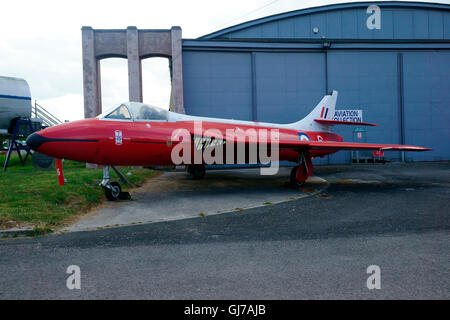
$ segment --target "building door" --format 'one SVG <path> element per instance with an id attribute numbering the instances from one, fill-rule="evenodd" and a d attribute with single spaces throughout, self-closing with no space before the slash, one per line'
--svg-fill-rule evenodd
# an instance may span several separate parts
<path id="1" fill-rule="evenodd" d="M 337 110 L 349 110 L 358 109 L 363 110 L 363 121 L 377 123 L 379 127 L 366 127 L 366 135 L 367 143 L 383 143 L 396 144 L 401 143 L 399 89 L 398 66 L 397 62 L 398 58 L 396 52 L 365 51 L 331 51 L 327 53 L 328 86 L 328 90 L 338 90 L 339 94 L 336 107 Z M 347 163 L 351 162 L 351 151 L 340 151 L 329 158 L 331 164 Z M 354 126 L 336 126 L 333 131 L 343 136 L 345 141 L 352 141 Z M 385 152 L 385 158 L 394 161 L 399 161 L 401 157 L 400 152 Z M 371 152 L 368 152 L 359 156 L 371 157 Z"/>
<path id="2" fill-rule="evenodd" d="M 450 158 L 450 128 L 449 124 L 450 116 L 450 51 L 418 51 L 416 52 L 407 52 L 403 53 L 403 62 L 405 138 L 405 143 L 433 148 L 433 151 L 423 152 L 414 152 L 406 153 L 406 160 L 420 161 L 441 160 L 445 160 Z"/>

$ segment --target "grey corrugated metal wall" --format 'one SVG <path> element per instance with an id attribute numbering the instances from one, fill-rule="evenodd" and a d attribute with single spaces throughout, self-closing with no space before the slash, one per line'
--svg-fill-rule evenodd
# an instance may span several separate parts
<path id="1" fill-rule="evenodd" d="M 285 123 L 296 121 L 306 115 L 320 100 L 325 93 L 331 90 L 339 90 L 337 109 L 362 109 L 365 121 L 378 123 L 379 127 L 367 128 L 367 142 L 399 143 L 423 145 L 435 149 L 426 153 L 406 153 L 406 160 L 450 160 L 450 122 L 450 14 L 447 6 L 442 6 L 396 2 L 392 3 L 379 3 L 381 8 L 382 26 L 381 30 L 368 30 L 365 24 L 368 16 L 365 10 L 369 4 L 347 4 L 299 11 L 266 18 L 229 28 L 193 41 L 185 40 L 183 46 L 184 99 L 186 112 L 190 114 L 217 117 Z M 350 163 L 350 151 L 342 151 L 325 159 L 316 159 L 315 163 Z M 335 127 L 334 131 L 342 135 L 345 140 L 353 141 L 352 127 Z M 400 160 L 402 155 L 396 151 L 385 154 L 390 160 Z M 319 30 L 318 36 L 310 30 L 316 26 Z M 325 45 L 330 40 L 331 48 Z"/>
<path id="2" fill-rule="evenodd" d="M 183 78 L 185 97 L 189 100 L 184 104 L 188 114 L 215 117 L 233 118 L 244 120 L 252 120 L 252 89 L 251 54 L 247 53 L 195 52 L 187 52 L 183 54 Z"/>
<path id="3" fill-rule="evenodd" d="M 450 51 L 437 51 L 417 51 L 403 53 L 404 104 L 405 122 L 405 143 L 431 146 L 434 150 L 425 154 L 408 154 L 413 160 L 446 160 L 450 159 Z"/>

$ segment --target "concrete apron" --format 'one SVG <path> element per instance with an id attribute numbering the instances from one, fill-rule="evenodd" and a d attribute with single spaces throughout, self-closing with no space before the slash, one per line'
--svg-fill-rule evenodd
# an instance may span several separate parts
<path id="1" fill-rule="evenodd" d="M 60 232 L 68 232 L 94 230 L 110 227 L 166 221 L 206 216 L 234 211 L 238 214 L 241 210 L 270 205 L 286 201 L 294 200 L 318 194 L 328 187 L 328 181 L 315 176 L 308 179 L 304 187 L 300 188 L 294 188 L 286 186 L 291 168 L 280 168 L 279 173 L 273 176 L 262 176 L 259 169 L 252 169 L 208 170 L 203 180 L 190 180 L 185 172 L 166 172 L 160 176 L 151 180 L 142 187 L 132 192 L 132 201 L 107 202 L 71 226 L 63 228 Z"/>

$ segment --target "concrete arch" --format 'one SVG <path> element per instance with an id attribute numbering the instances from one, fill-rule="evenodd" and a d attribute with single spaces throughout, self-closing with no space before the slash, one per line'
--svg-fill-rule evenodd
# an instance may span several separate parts
<path id="1" fill-rule="evenodd" d="M 181 38 L 182 32 L 180 27 L 173 27 L 169 29 L 144 29 L 140 30 L 132 26 L 125 29 L 103 29 L 95 30 L 88 26 L 83 26 L 82 31 L 83 73 L 84 103 L 84 110 L 85 118 L 94 117 L 102 112 L 101 91 L 100 60 L 108 58 L 126 58 L 128 62 L 129 101 L 142 102 L 142 71 L 141 60 L 150 57 L 162 57 L 169 58 L 169 62 L 172 87 L 170 109 L 176 112 L 184 113 L 183 101 L 182 66 L 182 42 Z"/>

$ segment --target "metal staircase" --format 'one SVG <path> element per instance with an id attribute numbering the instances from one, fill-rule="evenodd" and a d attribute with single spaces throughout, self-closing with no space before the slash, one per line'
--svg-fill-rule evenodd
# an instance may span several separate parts
<path id="1" fill-rule="evenodd" d="M 62 124 L 63 122 L 49 112 L 35 101 L 34 105 L 32 108 L 31 114 L 31 118 L 35 118 L 43 120 L 42 121 L 42 126 L 45 127 L 50 127 L 55 125 Z"/>

